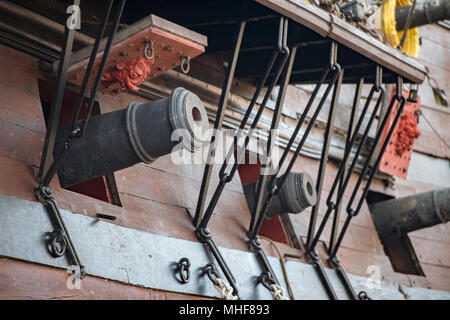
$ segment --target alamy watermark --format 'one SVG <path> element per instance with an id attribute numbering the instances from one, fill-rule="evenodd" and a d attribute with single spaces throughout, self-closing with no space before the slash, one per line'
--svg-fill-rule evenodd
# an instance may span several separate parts
<path id="1" fill-rule="evenodd" d="M 71 290 L 76 290 L 74 289 L 80 290 L 81 288 L 81 273 L 80 266 L 78 265 L 70 265 L 65 271 L 71 275 L 67 278 L 66 283 L 67 288 Z"/>
<path id="2" fill-rule="evenodd" d="M 202 134 L 201 139 L 202 143 L 196 146 L 192 152 L 187 149 L 181 137 L 191 136 L 191 134 L 188 130 L 178 129 L 173 131 L 171 138 L 171 142 L 177 142 L 172 149 L 171 156 L 172 162 L 177 165 L 184 164 L 213 164 L 220 165 L 224 164 L 228 165 L 239 164 L 261 164 L 262 168 L 262 174 L 271 175 L 278 171 L 277 164 L 280 157 L 280 148 L 274 147 L 275 143 L 280 139 L 278 130 L 271 130 L 255 129 L 243 131 L 242 130 L 226 129 L 217 130 L 212 128 Z M 269 147 L 268 144 L 269 136 L 272 151 L 269 158 L 268 151 Z M 215 138 L 211 141 L 211 136 Z M 251 152 L 246 151 L 251 150 Z"/>
<path id="3" fill-rule="evenodd" d="M 67 19 L 67 20 L 66 24 L 68 29 L 72 30 L 77 29 L 77 30 L 81 29 L 81 11 L 79 6 L 77 5 L 71 5 L 66 9 L 66 13 L 70 14 L 70 15 Z"/>
<path id="4" fill-rule="evenodd" d="M 371 275 L 366 279 L 366 284 L 367 288 L 371 290 L 376 289 L 381 289 L 381 268 L 377 265 L 369 265 L 366 270 L 366 273 Z"/>

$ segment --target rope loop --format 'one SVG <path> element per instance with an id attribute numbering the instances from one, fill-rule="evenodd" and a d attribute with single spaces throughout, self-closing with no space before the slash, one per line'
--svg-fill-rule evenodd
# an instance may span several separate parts
<path id="1" fill-rule="evenodd" d="M 214 287 L 221 293 L 222 299 L 227 300 L 238 300 L 238 297 L 234 295 L 233 294 L 233 288 L 224 280 L 220 278 L 216 278 L 217 284 L 214 284 Z"/>
<path id="2" fill-rule="evenodd" d="M 267 272 L 262 272 L 258 279 L 259 282 L 270 291 L 274 300 L 288 300 L 286 296 L 285 297 L 285 292 L 283 288 L 278 284 L 275 281 L 270 273 L 266 271 Z"/>

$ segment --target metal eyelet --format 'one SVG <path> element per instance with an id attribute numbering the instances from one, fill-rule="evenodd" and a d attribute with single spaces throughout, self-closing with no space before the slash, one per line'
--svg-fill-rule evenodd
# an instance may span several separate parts
<path id="1" fill-rule="evenodd" d="M 188 258 L 181 258 L 177 264 L 178 269 L 181 281 L 180 279 L 181 284 L 185 284 L 189 282 L 190 278 L 190 269 L 191 264 Z"/>
<path id="2" fill-rule="evenodd" d="M 147 42 L 144 48 L 143 53 L 144 57 L 148 60 L 152 60 L 154 58 L 154 54 L 153 41 L 151 41 L 151 40 Z M 148 52 L 149 48 L 151 52 L 151 54 L 152 55 L 148 56 Z"/>
<path id="3" fill-rule="evenodd" d="M 65 236 L 59 231 L 55 231 L 51 234 L 49 242 L 50 251 L 53 257 L 57 258 L 63 256 L 65 253 L 67 246 L 67 242 Z"/>
<path id="4" fill-rule="evenodd" d="M 180 66 L 183 73 L 187 74 L 189 72 L 190 68 L 190 57 L 188 56 L 184 56 L 182 60 Z"/>

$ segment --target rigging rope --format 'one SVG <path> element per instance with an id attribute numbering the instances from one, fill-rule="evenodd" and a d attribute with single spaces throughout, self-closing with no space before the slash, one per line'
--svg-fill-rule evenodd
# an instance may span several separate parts
<path id="1" fill-rule="evenodd" d="M 288 300 L 286 296 L 285 295 L 284 289 L 279 285 L 277 284 L 273 284 L 271 285 L 270 286 L 270 291 L 272 295 L 274 300 Z"/>
<path id="2" fill-rule="evenodd" d="M 268 242 L 274 247 L 279 257 L 283 272 L 283 273 L 288 290 L 291 300 L 295 300 L 294 294 L 291 286 L 290 283 L 287 272 L 285 263 L 282 254 L 281 256 L 281 252 L 278 247 L 276 243 L 272 240 L 268 238 L 263 236 L 259 236 L 259 238 Z M 284 289 L 280 288 L 283 290 L 283 296 L 284 294 Z M 275 295 L 274 298 L 275 300 Z"/>
<path id="3" fill-rule="evenodd" d="M 224 280 L 220 278 L 216 278 L 217 283 L 214 283 L 214 287 L 221 293 L 222 299 L 227 300 L 238 300 L 238 297 L 234 295 L 233 294 L 233 288 Z"/>

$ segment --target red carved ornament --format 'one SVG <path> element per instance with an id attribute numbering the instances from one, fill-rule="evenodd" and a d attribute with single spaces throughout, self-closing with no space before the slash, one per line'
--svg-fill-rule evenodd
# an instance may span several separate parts
<path id="1" fill-rule="evenodd" d="M 107 86 L 117 82 L 125 89 L 129 89 L 133 91 L 138 91 L 139 87 L 147 78 L 151 70 L 151 66 L 154 62 L 154 57 L 150 60 L 143 57 L 139 57 L 124 63 L 114 64 L 114 70 L 103 74 L 102 83 Z"/>

